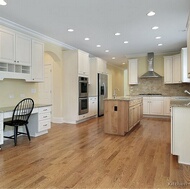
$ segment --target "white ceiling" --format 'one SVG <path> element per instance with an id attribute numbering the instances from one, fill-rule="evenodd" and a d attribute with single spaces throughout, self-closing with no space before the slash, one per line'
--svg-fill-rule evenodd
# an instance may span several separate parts
<path id="1" fill-rule="evenodd" d="M 0 6 L 0 17 L 4 18 L 60 41 L 74 47 L 90 53 L 90 54 L 101 58 L 111 63 L 119 65 L 126 61 L 128 57 L 135 57 L 139 55 L 144 55 L 149 52 L 153 52 L 156 54 L 160 54 L 180 51 L 181 48 L 186 46 L 186 36 L 187 34 L 186 27 L 188 16 L 190 9 L 190 0 L 4 0 L 7 2 L 7 6 Z M 155 11 L 155 16 L 149 18 L 146 14 L 150 11 Z M 159 30 L 152 30 L 152 26 L 159 26 Z M 72 33 L 67 31 L 70 27 L 75 30 Z M 115 36 L 115 32 L 120 32 L 121 36 Z M 161 36 L 162 38 L 158 40 L 155 39 L 156 36 Z M 161 42 L 163 46 L 159 47 L 156 45 Z M 90 37 L 89 41 L 84 40 L 85 37 Z M 123 44 L 126 40 L 130 42 L 127 44 Z M 104 52 L 109 48 L 109 53 Z M 95 47 L 100 44 L 100 48 Z M 117 59 L 112 60 L 112 56 Z"/>

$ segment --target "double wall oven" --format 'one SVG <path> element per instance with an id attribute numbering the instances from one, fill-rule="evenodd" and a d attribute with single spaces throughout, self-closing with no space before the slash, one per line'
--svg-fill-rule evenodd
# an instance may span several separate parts
<path id="1" fill-rule="evenodd" d="M 79 115 L 85 114 L 88 113 L 88 78 L 84 77 L 79 77 Z"/>

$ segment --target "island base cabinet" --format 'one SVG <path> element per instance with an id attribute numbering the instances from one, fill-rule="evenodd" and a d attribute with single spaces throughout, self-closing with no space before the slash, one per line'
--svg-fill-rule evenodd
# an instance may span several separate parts
<path id="1" fill-rule="evenodd" d="M 104 132 L 109 134 L 124 135 L 132 129 L 138 122 L 139 124 L 142 114 L 142 99 L 128 100 L 119 100 L 113 99 L 115 100 L 109 100 L 109 99 L 104 101 Z"/>
<path id="2" fill-rule="evenodd" d="M 128 102 L 126 101 L 117 101 L 113 100 L 107 101 L 108 100 L 104 101 L 104 132 L 109 134 L 124 135 L 128 130 Z"/>
<path id="3" fill-rule="evenodd" d="M 190 165 L 190 147 L 189 149 L 190 141 L 190 108 L 188 107 L 172 107 L 171 114 L 172 112 L 171 131 L 171 153 L 174 155 L 178 155 L 178 162 L 184 164 Z"/>

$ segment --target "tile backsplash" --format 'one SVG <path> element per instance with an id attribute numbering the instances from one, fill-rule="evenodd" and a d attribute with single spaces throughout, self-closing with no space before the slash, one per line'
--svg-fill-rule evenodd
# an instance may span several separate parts
<path id="1" fill-rule="evenodd" d="M 137 85 L 130 85 L 129 88 L 130 95 L 135 95 L 151 93 L 158 94 L 158 93 L 163 95 L 172 96 L 188 96 L 188 94 L 184 93 L 184 90 L 186 90 L 190 91 L 190 83 L 172 84 L 164 84 L 164 78 L 147 78 L 145 79 L 139 79 L 139 84 Z"/>

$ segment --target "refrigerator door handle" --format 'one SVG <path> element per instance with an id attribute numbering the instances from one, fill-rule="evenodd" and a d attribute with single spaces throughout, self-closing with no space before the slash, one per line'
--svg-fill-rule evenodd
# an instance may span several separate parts
<path id="1" fill-rule="evenodd" d="M 106 86 L 104 82 L 103 84 L 104 88 L 104 95 L 105 97 L 107 93 L 106 89 Z"/>

